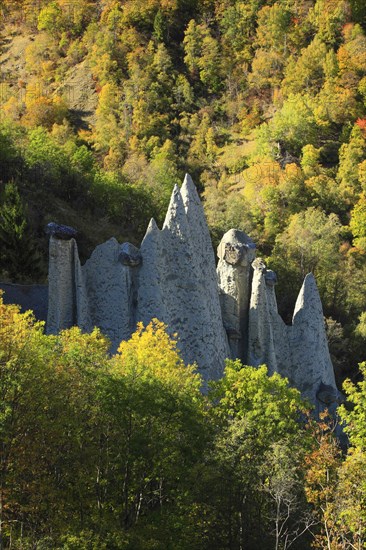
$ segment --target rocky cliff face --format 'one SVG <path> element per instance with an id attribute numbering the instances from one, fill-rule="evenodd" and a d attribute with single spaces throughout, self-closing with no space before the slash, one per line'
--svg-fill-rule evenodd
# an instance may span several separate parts
<path id="1" fill-rule="evenodd" d="M 292 325 L 287 327 L 278 313 L 275 292 L 276 275 L 259 259 L 255 259 L 255 245 L 245 233 L 234 229 L 225 234 L 218 248 L 219 261 L 217 271 L 210 237 L 201 203 L 191 178 L 187 175 L 181 188 L 174 188 L 164 224 L 161 230 L 151 221 L 139 250 L 127 242 L 120 246 L 114 238 L 97 247 L 84 266 L 80 265 L 76 241 L 54 231 L 50 241 L 48 333 L 53 333 L 76 324 L 87 331 L 96 325 L 110 338 L 113 353 L 117 350 L 120 341 L 130 337 L 139 321 L 148 324 L 152 318 L 157 318 L 167 324 L 170 334 L 178 333 L 180 350 L 186 363 L 196 362 L 206 387 L 208 381 L 222 376 L 225 358 L 239 358 L 244 363 L 256 366 L 265 363 L 270 373 L 277 372 L 287 377 L 318 409 L 336 402 L 338 395 L 326 339 L 321 302 L 313 275 L 309 274 L 305 279 L 296 304 Z"/>

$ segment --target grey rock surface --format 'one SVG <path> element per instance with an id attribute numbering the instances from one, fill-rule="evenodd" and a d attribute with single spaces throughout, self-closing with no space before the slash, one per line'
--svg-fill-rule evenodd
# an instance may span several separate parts
<path id="1" fill-rule="evenodd" d="M 218 248 L 218 255 L 219 259 L 217 270 L 219 293 L 224 325 L 227 333 L 230 347 L 230 355 L 233 359 L 238 358 L 245 362 L 247 357 L 248 312 L 250 297 L 251 275 L 251 264 L 255 257 L 255 243 L 242 231 L 232 229 L 223 236 Z"/>
<path id="2" fill-rule="evenodd" d="M 196 336 L 200 350 L 200 358 L 195 360 L 200 364 L 204 365 L 207 372 L 207 379 L 217 379 L 222 376 L 224 360 L 230 356 L 230 350 L 226 332 L 223 325 L 221 305 L 218 290 L 218 279 L 216 268 L 215 256 L 203 208 L 195 186 L 190 176 L 186 174 L 181 191 L 190 233 L 190 245 L 194 262 L 194 273 L 199 301 L 198 313 L 194 315 L 197 328 Z M 194 349 L 190 353 L 194 358 Z M 198 336 L 202 332 L 202 337 Z"/>
<path id="3" fill-rule="evenodd" d="M 266 285 L 266 298 L 269 314 L 273 339 L 276 361 L 271 370 L 279 373 L 289 379 L 291 378 L 291 354 L 289 342 L 289 332 L 293 328 L 286 325 L 278 312 L 277 302 L 275 290 L 275 284 L 277 280 L 276 274 L 273 271 L 266 269 L 264 273 L 264 277 Z"/>
<path id="4" fill-rule="evenodd" d="M 163 227 L 160 232 L 154 221 L 151 221 L 141 247 L 142 263 L 138 278 L 138 297 L 137 320 L 147 324 L 154 316 L 168 325 L 169 333 L 178 333 L 179 337 L 178 345 L 182 353 L 183 359 L 188 363 L 196 362 L 205 381 L 218 378 L 223 374 L 224 362 L 229 353 L 226 336 L 223 326 L 217 287 L 217 280 L 213 250 L 201 203 L 192 181 L 187 175 L 181 190 L 175 186 Z"/>
<path id="5" fill-rule="evenodd" d="M 306 276 L 298 297 L 295 307 L 290 335 L 290 344 L 292 355 L 292 383 L 301 390 L 303 395 L 312 402 L 316 402 L 317 393 L 322 384 L 336 388 L 333 366 L 330 357 L 326 335 L 322 305 L 314 276 L 310 273 Z"/>
<path id="6" fill-rule="evenodd" d="M 321 402 L 328 406 L 334 403 L 337 403 L 341 401 L 341 397 L 337 389 L 330 385 L 327 385 L 322 382 L 316 394 L 317 399 Z"/>
<path id="7" fill-rule="evenodd" d="M 252 291 L 249 315 L 249 330 L 248 363 L 254 365 L 267 364 L 269 373 L 277 372 L 288 378 L 290 383 L 301 391 L 303 397 L 315 404 L 318 413 L 326 405 L 337 402 L 339 393 L 336 386 L 333 367 L 329 353 L 325 330 L 322 306 L 314 276 L 310 273 L 306 276 L 295 306 L 292 325 L 287 327 L 278 313 L 274 284 L 276 279 L 274 274 L 268 270 L 262 261 L 258 260 L 252 263 L 253 271 Z"/>
<path id="8" fill-rule="evenodd" d="M 145 327 L 154 317 L 164 322 L 167 317 L 164 296 L 165 298 L 164 284 L 166 275 L 165 268 L 165 253 L 163 250 L 162 235 L 154 219 L 152 219 L 149 224 L 147 231 L 142 242 L 140 250 L 142 258 L 142 264 L 138 272 L 137 297 L 137 308 L 136 319 L 144 323 Z"/>
<path id="9" fill-rule="evenodd" d="M 262 260 L 258 258 L 252 264 L 253 271 L 252 288 L 249 311 L 248 357 L 249 364 L 256 366 L 263 364 L 267 365 L 270 373 L 276 372 L 278 369 L 275 347 L 274 334 L 271 311 L 274 305 L 267 292 L 266 273 L 266 266 Z"/>
<path id="10" fill-rule="evenodd" d="M 77 245 L 74 239 L 68 240 L 64 240 L 51 236 L 49 246 L 49 294 L 47 324 L 47 332 L 50 334 L 56 334 L 62 330 L 79 324 L 84 330 L 88 330 L 90 326 L 88 319 L 87 304 L 85 298 L 85 290 L 81 273 L 81 268 L 78 254 Z"/>
<path id="11" fill-rule="evenodd" d="M 131 267 L 136 267 L 140 265 L 142 260 L 142 257 L 139 249 L 130 243 L 126 242 L 121 245 L 118 260 L 124 265 Z"/>
<path id="12" fill-rule="evenodd" d="M 91 256 L 82 268 L 82 275 L 86 290 L 90 318 L 92 326 L 97 326 L 111 341 L 111 351 L 116 352 L 121 341 L 129 338 L 134 330 L 133 317 L 133 304 L 134 296 L 133 273 L 134 269 L 123 264 L 119 261 L 120 255 L 120 246 L 116 239 L 112 238 L 106 242 L 96 247 Z"/>

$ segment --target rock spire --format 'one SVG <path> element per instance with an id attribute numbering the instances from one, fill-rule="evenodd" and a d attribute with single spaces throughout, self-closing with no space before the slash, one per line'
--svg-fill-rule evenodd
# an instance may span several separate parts
<path id="1" fill-rule="evenodd" d="M 287 326 L 278 313 L 275 291 L 276 276 L 260 258 L 255 259 L 256 245 L 244 232 L 232 229 L 225 234 L 218 248 L 218 265 L 216 269 L 213 249 L 201 202 L 191 177 L 186 175 L 181 189 L 174 187 L 164 223 L 161 231 L 152 219 L 139 249 L 129 243 L 120 244 L 113 238 L 98 246 L 84 266 L 80 265 L 74 229 L 50 223 L 47 230 L 50 236 L 48 332 L 52 334 L 76 324 L 88 332 L 96 325 L 111 340 L 111 352 L 117 351 L 120 342 L 130 337 L 140 320 L 146 325 L 155 317 L 164 322 L 171 334 L 178 333 L 178 345 L 185 363 L 196 363 L 206 389 L 208 381 L 222 377 L 226 357 L 239 358 L 243 363 L 255 366 L 266 363 L 270 374 L 276 371 L 290 380 L 318 409 L 337 403 L 338 395 L 326 339 L 321 301 L 313 275 L 309 274 L 305 279 L 296 304 L 292 324 Z"/>

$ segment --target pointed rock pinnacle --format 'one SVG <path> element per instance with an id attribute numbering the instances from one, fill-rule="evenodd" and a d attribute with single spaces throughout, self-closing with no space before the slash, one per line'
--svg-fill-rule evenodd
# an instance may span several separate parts
<path id="1" fill-rule="evenodd" d="M 163 231 L 164 230 L 168 229 L 172 234 L 176 234 L 180 236 L 184 236 L 186 238 L 189 233 L 187 218 L 182 197 L 178 186 L 175 185 L 172 193 L 169 206 L 167 212 L 163 227 Z"/>
<path id="2" fill-rule="evenodd" d="M 313 318 L 317 318 L 323 320 L 323 312 L 322 305 L 319 293 L 314 275 L 312 273 L 308 273 L 305 278 L 297 299 L 296 302 L 293 317 L 293 323 L 295 323 L 297 318 L 301 312 L 306 312 L 307 315 L 311 315 Z"/>
<path id="3" fill-rule="evenodd" d="M 190 203 L 194 203 L 195 205 L 199 206 L 202 211 L 203 211 L 202 205 L 195 185 L 190 175 L 187 173 L 185 176 L 181 189 L 181 194 L 186 210 L 190 207 Z"/>

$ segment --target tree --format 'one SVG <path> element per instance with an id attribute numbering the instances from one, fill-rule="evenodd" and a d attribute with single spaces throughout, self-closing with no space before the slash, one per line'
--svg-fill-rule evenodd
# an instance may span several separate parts
<path id="1" fill-rule="evenodd" d="M 282 75 L 284 62 L 282 58 L 277 52 L 272 50 L 268 51 L 264 49 L 257 49 L 252 64 L 252 70 L 248 77 L 248 80 L 252 88 L 259 90 L 263 88 L 267 88 L 269 87 L 274 88 L 279 86 L 282 80 L 283 74 Z"/>
<path id="2" fill-rule="evenodd" d="M 276 373 L 268 377 L 266 366 L 261 366 L 257 368 L 244 366 L 238 361 L 227 360 L 223 379 L 212 385 L 211 399 L 216 405 L 212 411 L 218 422 L 218 429 L 212 461 L 215 474 L 216 492 L 211 489 L 209 495 L 211 504 L 215 504 L 220 523 L 220 542 L 213 547 L 234 547 L 257 548 L 273 548 L 273 540 L 267 518 L 273 505 L 271 496 L 264 490 L 264 486 L 274 480 L 274 474 L 271 474 L 265 464 L 274 448 L 281 448 L 284 453 L 288 445 L 295 454 L 302 449 L 307 449 L 307 436 L 300 419 L 306 410 L 306 404 L 302 401 L 298 391 L 289 387 L 287 381 Z M 283 474 L 290 485 L 292 473 L 290 467 Z M 291 513 L 296 514 L 295 505 Z"/>
<path id="3" fill-rule="evenodd" d="M 157 509 L 169 502 L 184 483 L 185 473 L 198 459 L 206 438 L 205 414 L 200 389 L 201 379 L 194 372 L 194 366 L 185 366 L 179 355 L 176 340 L 168 336 L 165 325 L 154 319 L 145 329 L 140 323 L 130 340 L 121 343 L 118 353 L 112 360 L 111 376 L 104 387 L 102 399 L 108 419 L 110 441 L 118 441 L 119 452 L 114 454 L 108 466 L 106 483 L 108 492 L 115 503 L 113 513 L 125 528 L 131 527 L 146 513 Z"/>
<path id="4" fill-rule="evenodd" d="M 340 186 L 346 200 L 352 204 L 359 195 L 361 188 L 359 178 L 358 166 L 365 159 L 366 153 L 366 141 L 361 128 L 356 123 L 352 130 L 349 141 L 341 146 L 339 156 L 339 167 L 337 177 L 340 183 Z"/>
<path id="5" fill-rule="evenodd" d="M 18 150 L 18 145 L 20 141 L 22 133 L 19 128 L 15 127 L 13 123 L 2 122 L 4 123 L 0 125 L 0 165 L 2 177 L 2 181 L 8 181 L 13 177 L 17 177 L 20 171 L 21 165 L 21 156 Z"/>
<path id="6" fill-rule="evenodd" d="M 320 415 L 319 422 L 310 424 L 309 428 L 313 438 L 314 444 L 314 449 L 308 455 L 305 460 L 306 464 L 305 468 L 306 474 L 305 490 L 308 502 L 313 505 L 313 512 L 316 520 L 320 525 L 320 532 L 315 534 L 315 544 L 317 548 L 323 548 L 328 550 L 340 548 L 337 544 L 339 533 L 337 525 L 337 514 L 336 509 L 338 474 L 338 469 L 341 463 L 341 452 L 336 438 L 334 432 L 335 427 L 334 422 L 328 415 L 327 410 Z"/>
<path id="7" fill-rule="evenodd" d="M 316 148 L 312 145 L 305 145 L 302 150 L 301 167 L 303 171 L 305 177 L 308 178 L 313 177 L 317 175 L 321 172 L 320 159 L 320 150 Z"/>
<path id="8" fill-rule="evenodd" d="M 365 74 L 366 46 L 366 37 L 360 25 L 350 24 L 346 25 L 343 33 L 344 35 L 344 44 L 342 44 L 337 53 L 338 64 L 339 66 L 342 84 L 351 88 L 355 88 L 360 80 Z"/>
<path id="9" fill-rule="evenodd" d="M 2 194 L 0 205 L 0 241 L 1 245 L 0 260 L 0 267 L 3 273 L 12 280 L 29 280 L 40 275 L 40 257 L 31 231 L 27 221 L 25 208 L 16 185 L 12 182 L 6 184 Z"/>
<path id="10" fill-rule="evenodd" d="M 233 64 L 232 53 L 234 52 L 235 58 L 240 65 L 251 57 L 250 47 L 250 43 L 254 33 L 254 29 L 256 12 L 256 7 L 253 3 L 241 2 L 236 2 L 235 5 L 223 5 L 217 8 L 219 15 L 217 18 L 223 37 L 223 43 L 225 58 L 225 62 Z"/>
<path id="11" fill-rule="evenodd" d="M 364 380 L 355 384 L 348 379 L 344 384 L 344 388 L 347 394 L 347 399 L 353 406 L 351 410 L 347 410 L 344 404 L 340 409 L 340 414 L 342 419 L 346 424 L 344 428 L 349 437 L 352 447 L 365 451 L 366 449 L 366 432 L 365 413 L 366 409 L 365 405 L 366 401 L 366 381 Z M 365 376 L 366 370 L 366 363 L 361 363 L 359 366 L 361 374 Z"/>
<path id="12" fill-rule="evenodd" d="M 259 243 L 274 243 L 275 239 L 285 228 L 291 215 L 301 209 L 306 203 L 307 196 L 301 172 L 295 164 L 287 164 L 283 170 L 278 162 L 263 161 L 254 164 L 242 173 L 244 184 L 242 193 L 248 204 L 247 208 L 250 212 L 256 226 L 255 231 Z"/>
<path id="13" fill-rule="evenodd" d="M 193 77 L 199 76 L 200 81 L 206 86 L 209 92 L 217 92 L 220 88 L 220 72 L 221 68 L 220 59 L 220 51 L 218 42 L 211 34 L 209 28 L 203 23 L 199 25 L 192 19 L 189 23 L 183 41 L 185 54 L 184 61 L 187 66 L 189 71 Z"/>
<path id="14" fill-rule="evenodd" d="M 4 548 L 11 528 L 13 511 L 17 506 L 16 498 L 9 487 L 9 477 L 14 476 L 14 461 L 17 457 L 14 453 L 14 446 L 18 438 L 20 400 L 26 388 L 30 372 L 35 362 L 36 353 L 32 359 L 32 350 L 35 342 L 39 342 L 39 335 L 41 331 L 41 324 L 36 324 L 30 312 L 21 315 L 17 306 L 7 306 L 3 304 L 2 295 L 0 294 L 0 395 L 1 399 L 0 408 L 0 549 Z"/>
<path id="15" fill-rule="evenodd" d="M 327 48 L 317 35 L 307 48 L 303 49 L 300 56 L 297 60 L 291 57 L 285 71 L 285 77 L 282 83 L 282 89 L 286 95 L 301 93 L 304 89 L 311 93 L 320 89 L 324 81 L 324 65 L 327 53 Z"/>
<path id="16" fill-rule="evenodd" d="M 165 18 L 163 12 L 159 9 L 156 14 L 154 21 L 154 35 L 157 41 L 159 42 L 163 42 L 165 38 L 166 34 L 166 23 Z"/>
<path id="17" fill-rule="evenodd" d="M 63 24 L 62 11 L 60 7 L 57 2 L 52 2 L 41 10 L 38 17 L 38 30 L 47 32 L 50 34 L 54 34 L 54 32 L 60 33 L 63 29 Z"/>
<path id="18" fill-rule="evenodd" d="M 210 437 L 211 430 L 203 397 L 200 391 L 201 380 L 192 367 L 185 366 L 178 353 L 176 340 L 169 337 L 163 324 L 155 320 L 145 329 L 141 324 L 130 340 L 121 344 L 118 355 L 112 358 L 107 355 L 108 343 L 98 330 L 85 335 L 76 327 L 54 336 L 44 336 L 42 323 L 36 323 L 31 313 L 20 314 L 18 306 L 5 306 L 0 300 L 0 548 L 8 547 L 8 543 L 25 547 L 43 542 L 54 548 L 126 548 L 127 541 L 133 548 L 146 548 L 147 536 L 164 548 L 166 534 L 185 532 L 180 515 L 186 510 L 191 478 Z M 194 537 L 193 526 L 190 522 L 185 536 Z"/>
<path id="19" fill-rule="evenodd" d="M 68 118 L 69 111 L 65 101 L 59 97 L 50 98 L 48 97 L 40 96 L 33 100 L 27 102 L 27 110 L 21 121 L 27 126 L 31 127 L 42 126 L 50 130 L 54 124 L 62 124 L 64 120 Z"/>
<path id="20" fill-rule="evenodd" d="M 333 213 L 340 215 L 347 211 L 347 206 L 343 197 L 340 192 L 335 179 L 323 173 L 318 175 L 313 176 L 306 180 L 305 184 L 306 188 L 310 195 L 311 199 L 311 204 L 315 207 L 320 207 L 323 211 L 329 215 Z"/>
<path id="21" fill-rule="evenodd" d="M 344 283 L 340 271 L 342 256 L 340 252 L 341 236 L 341 227 L 338 217 L 334 214 L 327 215 L 318 208 L 312 207 L 291 216 L 288 226 L 282 234 L 277 236 L 270 262 L 271 267 L 277 271 L 281 290 L 278 295 L 287 296 L 281 307 L 287 315 L 292 315 L 292 310 L 297 294 L 306 274 L 310 272 L 314 272 L 325 308 L 334 309 L 338 301 L 340 292 L 344 291 Z"/>
<path id="22" fill-rule="evenodd" d="M 362 194 L 358 202 L 355 206 L 351 212 L 350 228 L 351 228 L 354 239 L 354 245 L 362 251 L 366 251 L 366 196 Z"/>
<path id="23" fill-rule="evenodd" d="M 282 108 L 276 112 L 269 125 L 272 139 L 283 143 L 285 149 L 295 155 L 299 155 L 303 146 L 307 144 L 315 145 L 317 138 L 317 130 L 309 96 L 305 94 L 290 94 L 283 104 Z"/>
<path id="24" fill-rule="evenodd" d="M 179 183 L 180 179 L 177 163 L 177 157 L 175 147 L 171 140 L 166 140 L 161 147 L 155 147 L 151 154 L 151 160 L 141 183 L 146 189 L 146 185 L 150 189 L 151 195 L 157 208 L 159 213 L 158 220 L 162 215 L 167 210 L 174 185 Z"/>
<path id="25" fill-rule="evenodd" d="M 349 9 L 349 4 L 344 0 L 317 0 L 314 7 L 309 14 L 309 19 L 316 27 L 319 38 L 324 42 L 331 45 L 339 43 L 343 26 L 349 19 L 350 14 Z"/>
<path id="26" fill-rule="evenodd" d="M 304 489 L 304 460 L 308 451 L 301 443 L 297 442 L 296 447 L 285 439 L 273 444 L 265 454 L 264 462 L 262 468 L 263 474 L 262 489 L 269 498 L 268 520 L 274 525 L 275 550 L 290 548 L 309 531 L 316 522 L 310 509 L 306 504 Z"/>
<path id="27" fill-rule="evenodd" d="M 364 3 L 360 0 L 350 0 L 350 4 L 352 12 L 353 19 L 359 23 L 365 28 L 366 20 L 366 11 Z"/>
<path id="28" fill-rule="evenodd" d="M 98 106 L 96 110 L 96 120 L 94 136 L 94 148 L 100 153 L 105 154 L 109 150 L 111 139 L 117 137 L 119 132 L 118 121 L 119 123 L 119 115 L 118 90 L 116 85 L 111 83 L 106 83 L 101 89 L 98 100 Z"/>
<path id="29" fill-rule="evenodd" d="M 366 477 L 365 473 L 366 463 L 366 455 L 364 451 L 358 447 L 351 447 L 345 459 L 340 466 L 338 474 L 339 478 L 337 494 L 336 509 L 338 517 L 337 525 L 339 532 L 339 536 L 345 548 L 361 548 L 365 546 L 366 538 Z"/>
<path id="30" fill-rule="evenodd" d="M 277 1 L 271 6 L 264 6 L 258 13 L 256 40 L 258 46 L 267 50 L 274 50 L 279 53 L 285 53 L 287 48 L 287 36 L 291 20 L 291 12 Z"/>
<path id="31" fill-rule="evenodd" d="M 352 406 L 346 408 L 343 404 L 340 408 L 340 416 L 344 424 L 344 429 L 349 438 L 350 446 L 345 460 L 339 469 L 338 507 L 340 531 L 343 538 L 350 548 L 361 548 L 365 545 L 366 537 L 366 516 L 365 512 L 366 498 L 366 478 L 365 474 L 366 454 L 366 435 L 365 422 L 366 386 L 365 379 L 355 384 L 348 379 L 344 383 L 348 403 Z M 366 371 L 366 362 L 359 364 L 361 374 L 365 377 Z"/>
<path id="32" fill-rule="evenodd" d="M 359 317 L 359 321 L 357 326 L 356 329 L 357 334 L 363 338 L 364 339 L 366 339 L 366 310 L 364 313 L 363 311 Z"/>
<path id="33" fill-rule="evenodd" d="M 204 162 L 207 165 L 212 165 L 218 152 L 215 141 L 215 132 L 212 126 L 209 113 L 205 111 L 201 114 L 201 118 L 195 115 L 197 125 L 194 132 L 193 138 L 190 145 L 188 159 L 191 164 L 195 164 Z"/>

